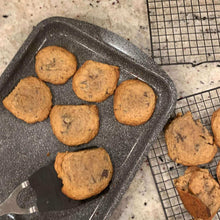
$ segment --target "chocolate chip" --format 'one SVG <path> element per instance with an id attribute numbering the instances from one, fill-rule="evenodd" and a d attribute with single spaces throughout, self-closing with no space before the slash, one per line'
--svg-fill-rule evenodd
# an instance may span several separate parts
<path id="1" fill-rule="evenodd" d="M 87 85 L 87 81 L 86 80 L 81 82 L 79 83 L 82 84 Z"/>
<path id="2" fill-rule="evenodd" d="M 196 152 L 197 151 L 198 153 L 200 145 L 198 144 L 197 143 L 194 147 Z"/>
<path id="3" fill-rule="evenodd" d="M 108 173 L 109 171 L 105 169 L 104 169 L 101 176 L 107 178 L 108 177 Z"/>
<path id="4" fill-rule="evenodd" d="M 183 143 L 184 139 L 186 139 L 186 136 L 183 136 L 179 133 L 177 133 L 176 139 L 177 137 L 177 142 L 179 142 L 179 138 Z"/>
<path id="5" fill-rule="evenodd" d="M 148 97 L 147 92 L 144 92 L 144 96 L 147 97 Z"/>
<path id="6" fill-rule="evenodd" d="M 91 175 L 93 183 L 96 183 L 96 181 L 93 175 Z"/>
<path id="7" fill-rule="evenodd" d="M 206 137 L 202 135 L 198 135 L 205 140 L 206 140 Z"/>
<path id="8" fill-rule="evenodd" d="M 51 70 L 51 68 L 55 67 L 56 63 L 56 59 L 54 57 L 51 62 L 50 60 L 50 63 L 43 65 L 43 68 L 45 65 L 46 70 L 49 71 Z M 42 67 L 41 68 L 42 70 Z"/>
<path id="9" fill-rule="evenodd" d="M 89 75 L 89 78 L 93 80 L 97 79 L 98 77 L 98 75 Z"/>
<path id="10" fill-rule="evenodd" d="M 64 126 L 65 126 L 67 130 L 68 130 L 72 122 L 71 117 L 70 117 L 66 114 L 65 113 L 62 117 Z"/>

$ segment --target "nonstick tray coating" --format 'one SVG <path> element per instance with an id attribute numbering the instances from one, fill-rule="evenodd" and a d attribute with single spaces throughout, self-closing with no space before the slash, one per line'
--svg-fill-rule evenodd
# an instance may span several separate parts
<path id="1" fill-rule="evenodd" d="M 149 57 L 129 42 L 118 36 L 106 30 L 88 23 L 67 18 L 57 17 L 53 17 L 45 20 L 37 25 L 19 50 L 0 78 L 0 188 L 0 202 L 7 198 L 12 190 L 23 181 L 27 179 L 33 173 L 42 167 L 52 162 L 55 158 L 57 152 L 72 151 L 91 146 L 96 146 L 105 148 L 109 153 L 113 163 L 114 169 L 114 175 L 109 187 L 102 193 L 98 196 L 84 202 L 79 206 L 69 210 L 52 212 L 46 212 L 23 216 L 15 216 L 16 219 L 105 219 L 109 217 L 129 185 L 140 165 L 152 142 L 158 135 L 164 126 L 173 110 L 176 102 L 176 90 L 173 83 L 166 73 Z M 109 97 L 106 101 L 97 104 L 99 109 L 100 121 L 100 129 L 98 135 L 90 142 L 81 146 L 75 147 L 68 147 L 59 142 L 53 134 L 49 122 L 49 118 L 42 122 L 34 124 L 28 124 L 16 118 L 2 106 L 2 101 L 22 78 L 29 76 L 37 76 L 34 69 L 35 61 L 35 56 L 40 49 L 49 45 L 54 45 L 61 46 L 65 48 L 76 55 L 78 62 L 78 67 L 82 65 L 86 60 L 90 59 L 114 65 L 119 66 L 120 70 L 119 84 L 126 79 L 138 78 L 148 83 L 154 90 L 157 96 L 157 102 L 154 114 L 148 122 L 143 125 L 134 127 L 123 125 L 117 122 L 114 116 L 113 107 L 113 96 Z M 72 89 L 72 78 L 65 85 L 54 85 L 47 83 L 51 90 L 53 97 L 53 104 L 89 104 L 77 98 Z M 21 204 L 28 206 L 36 202 L 34 199 L 34 192 L 25 192 L 20 196 Z M 4 219 L 10 219 L 6 215 Z"/>

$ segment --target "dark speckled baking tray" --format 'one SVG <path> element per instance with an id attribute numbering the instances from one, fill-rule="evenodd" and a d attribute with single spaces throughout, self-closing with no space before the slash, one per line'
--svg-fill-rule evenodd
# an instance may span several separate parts
<path id="1" fill-rule="evenodd" d="M 0 79 L 0 168 L 0 202 L 2 202 L 16 186 L 29 177 L 35 171 L 53 161 L 58 151 L 73 151 L 82 147 L 93 146 L 97 146 L 105 148 L 110 153 L 114 168 L 114 173 L 113 178 L 108 190 L 96 197 L 87 201 L 78 207 L 65 211 L 47 212 L 34 214 L 26 216 L 15 216 L 16 219 L 106 219 L 109 217 L 129 185 L 142 161 L 144 153 L 149 149 L 151 143 L 157 136 L 164 126 L 173 110 L 176 100 L 176 90 L 173 83 L 166 73 L 155 64 L 153 60 L 129 42 L 114 34 L 102 28 L 84 22 L 66 18 L 54 17 L 45 20 L 37 25 L 29 36 L 4 72 Z M 30 75 L 36 76 L 34 69 L 35 60 L 35 56 L 39 50 L 48 45 L 55 45 L 62 46 L 76 55 L 78 62 L 78 67 L 82 65 L 84 61 L 90 59 L 118 66 L 120 67 L 120 75 L 119 84 L 126 79 L 134 78 L 138 78 L 148 83 L 154 90 L 158 98 L 155 111 L 153 115 L 149 121 L 143 125 L 134 127 L 123 125 L 117 122 L 114 116 L 113 109 L 113 96 L 109 97 L 106 101 L 98 104 L 100 115 L 100 128 L 99 133 L 96 138 L 89 143 L 85 145 L 77 147 L 68 147 L 59 142 L 53 134 L 50 126 L 49 119 L 39 123 L 33 124 L 28 124 L 16 118 L 3 107 L 2 102 L 3 98 L 13 89 L 20 79 Z M 53 95 L 53 104 L 86 104 L 87 102 L 78 99 L 72 90 L 71 79 L 64 85 L 53 85 L 48 83 Z M 21 197 L 24 204 L 28 205 L 35 203 L 33 191 L 23 193 Z M 49 151 L 50 156 L 46 156 Z"/>

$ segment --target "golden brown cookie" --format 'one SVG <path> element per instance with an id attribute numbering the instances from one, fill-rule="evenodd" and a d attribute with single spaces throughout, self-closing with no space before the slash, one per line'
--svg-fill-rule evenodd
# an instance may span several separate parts
<path id="1" fill-rule="evenodd" d="M 29 77 L 25 78 L 20 80 L 20 81 L 10 94 L 3 100 L 3 104 L 12 114 L 18 118 L 23 120 L 28 123 L 33 123 L 37 122 L 42 121 L 48 117 L 52 104 L 52 96 L 49 87 L 43 82 L 42 81 L 35 77 Z"/>
<path id="2" fill-rule="evenodd" d="M 168 149 L 168 154 L 171 159 L 178 163 L 188 166 L 193 166 L 210 162 L 213 158 L 217 152 L 217 148 L 213 141 L 213 138 L 205 127 L 201 123 L 199 120 L 195 121 L 193 120 L 191 112 L 187 112 L 185 115 L 181 116 L 181 114 L 176 117 L 167 128 L 165 132 L 165 136 L 166 142 Z"/>
<path id="3" fill-rule="evenodd" d="M 75 56 L 64 48 L 56 46 L 49 46 L 40 50 L 36 56 L 35 69 L 36 72 L 39 78 L 44 81 L 49 82 L 53 84 L 63 84 L 72 76 L 73 76 L 76 70 L 77 66 L 77 61 Z"/>
<path id="4" fill-rule="evenodd" d="M 146 83 L 136 79 L 130 79 L 132 80 L 127 80 L 121 83 L 117 88 L 115 92 L 114 99 L 114 113 L 116 118 L 120 123 L 133 126 L 140 125 L 148 121 L 152 115 L 154 111 L 156 103 L 156 96 L 152 88 L 147 84 Z"/>
<path id="5" fill-rule="evenodd" d="M 89 142 L 98 134 L 99 126 L 99 120 L 98 107 L 95 105 L 55 105 L 52 109 L 50 115 L 50 121 L 53 132 L 58 139 L 60 141 L 64 144 L 71 146 L 74 146 Z"/>
<path id="6" fill-rule="evenodd" d="M 220 108 L 214 112 L 211 119 L 211 125 L 214 136 L 214 140 L 216 144 L 216 145 L 220 147 Z"/>
<path id="7" fill-rule="evenodd" d="M 197 167 L 189 167 L 185 172 L 185 174 L 174 180 L 174 183 L 176 188 L 185 207 L 191 215 L 195 218 L 208 219 L 212 219 L 217 212 L 220 207 L 220 190 L 219 185 L 210 174 L 208 170 L 204 169 L 201 169 Z"/>
<path id="8" fill-rule="evenodd" d="M 108 153 L 102 148 L 95 148 L 97 149 L 92 149 L 75 152 L 71 152 L 59 153 L 57 154 L 54 166 L 59 178 L 61 178 L 63 183 L 62 192 L 67 196 L 75 200 L 81 200 L 86 199 L 98 194 L 104 190 L 108 185 L 112 177 L 113 171 L 113 167 Z"/>
<path id="9" fill-rule="evenodd" d="M 116 88 L 119 77 L 119 69 L 118 67 L 90 60 L 88 60 L 80 67 L 76 73 L 73 78 L 72 85 L 72 87 L 76 95 L 81 99 L 90 102 L 101 102 L 108 98 L 109 96 L 113 94 L 113 93 Z"/>

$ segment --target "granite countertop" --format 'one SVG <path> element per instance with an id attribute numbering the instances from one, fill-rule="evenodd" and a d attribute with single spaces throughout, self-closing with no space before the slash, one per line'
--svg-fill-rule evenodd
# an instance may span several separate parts
<path id="1" fill-rule="evenodd" d="M 148 24 L 147 7 L 145 0 L 86 0 L 82 1 L 78 0 L 64 0 L 60 1 L 56 0 L 27 1 L 23 0 L 12 0 L 10 1 L 0 1 L 0 33 L 1 37 L 0 46 L 0 76 L 4 70 L 29 34 L 34 26 L 44 19 L 53 16 L 62 16 L 81 20 L 98 25 L 116 33 L 121 36 L 130 41 L 146 53 L 150 55 L 150 41 Z M 123 197 L 110 219 L 136 219 L 140 220 L 145 219 L 165 219 L 160 201 L 147 159 L 147 157 L 136 175 L 129 188 Z M 220 69 L 218 63 L 208 63 L 193 67 L 190 65 L 168 65 L 162 67 L 169 75 L 173 80 L 177 89 L 178 97 L 186 96 L 195 93 L 220 86 Z"/>

